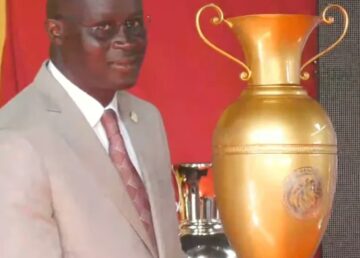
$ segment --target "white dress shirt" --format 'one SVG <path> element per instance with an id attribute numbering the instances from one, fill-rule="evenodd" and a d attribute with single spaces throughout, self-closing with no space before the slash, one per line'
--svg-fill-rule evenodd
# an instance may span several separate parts
<path id="1" fill-rule="evenodd" d="M 118 104 L 117 99 L 115 95 L 111 102 L 105 108 L 98 101 L 75 85 L 62 74 L 50 60 L 48 66 L 49 71 L 64 89 L 75 103 L 78 107 L 85 118 L 93 129 L 95 133 L 99 139 L 101 143 L 107 152 L 109 151 L 109 142 L 104 129 L 102 125 L 100 120 L 103 114 L 106 109 L 110 109 L 114 110 L 117 116 L 119 125 L 120 131 L 123 137 L 126 149 L 129 155 L 130 159 L 140 176 L 142 176 L 139 166 L 139 163 L 134 150 L 131 140 L 127 131 L 124 125 L 121 121 L 118 109 Z"/>

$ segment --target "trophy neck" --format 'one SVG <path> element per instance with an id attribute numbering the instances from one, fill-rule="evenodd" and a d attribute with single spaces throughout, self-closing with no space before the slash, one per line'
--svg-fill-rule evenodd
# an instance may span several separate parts
<path id="1" fill-rule="evenodd" d="M 308 37 L 314 28 L 320 23 L 321 19 L 316 16 L 302 15 L 266 14 L 264 15 L 254 15 L 234 17 L 226 19 L 226 23 L 233 31 L 242 46 L 247 64 L 252 72 L 252 76 L 248 83 L 251 85 L 300 85 L 300 77 L 301 57 L 303 49 Z"/>

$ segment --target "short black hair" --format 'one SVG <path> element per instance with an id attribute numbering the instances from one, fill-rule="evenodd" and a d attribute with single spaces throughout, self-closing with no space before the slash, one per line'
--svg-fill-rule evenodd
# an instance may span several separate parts
<path id="1" fill-rule="evenodd" d="M 75 4 L 81 4 L 81 1 L 77 0 L 47 0 L 46 9 L 46 14 L 48 19 L 56 19 L 62 16 L 63 14 L 64 8 L 66 11 L 66 7 L 68 7 Z"/>
<path id="2" fill-rule="evenodd" d="M 50 19 L 54 19 L 58 17 L 59 15 L 59 1 L 62 1 L 60 0 L 47 0 L 46 10 L 47 18 Z"/>

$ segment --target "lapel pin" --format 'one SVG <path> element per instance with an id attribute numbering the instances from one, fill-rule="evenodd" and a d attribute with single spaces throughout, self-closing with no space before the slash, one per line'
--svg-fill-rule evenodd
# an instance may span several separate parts
<path id="1" fill-rule="evenodd" d="M 133 111 L 131 111 L 130 114 L 130 118 L 134 123 L 138 123 L 139 119 L 138 120 L 138 115 Z"/>

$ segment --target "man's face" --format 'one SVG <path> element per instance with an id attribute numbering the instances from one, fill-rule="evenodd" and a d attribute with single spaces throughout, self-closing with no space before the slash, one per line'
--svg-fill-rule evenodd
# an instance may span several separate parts
<path id="1" fill-rule="evenodd" d="M 62 61 L 64 68 L 74 82 L 80 86 L 88 88 L 95 91 L 124 89 L 134 85 L 137 79 L 146 49 L 146 31 L 144 26 L 141 0 L 78 0 L 79 4 L 71 5 L 69 15 L 64 15 L 67 11 L 62 11 L 62 21 L 64 25 L 64 36 L 62 43 L 59 47 L 62 54 Z"/>

